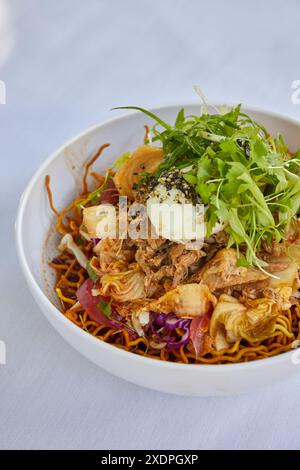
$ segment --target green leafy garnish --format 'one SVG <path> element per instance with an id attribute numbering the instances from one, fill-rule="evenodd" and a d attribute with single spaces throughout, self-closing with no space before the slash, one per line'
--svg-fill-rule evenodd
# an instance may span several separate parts
<path id="1" fill-rule="evenodd" d="M 107 302 L 103 300 L 101 300 L 97 305 L 97 307 L 100 311 L 101 312 L 109 319 L 111 319 L 112 311 L 111 306 L 111 302 Z"/>
<path id="2" fill-rule="evenodd" d="M 109 172 L 107 172 L 105 178 L 105 180 L 102 185 L 88 195 L 87 198 L 77 204 L 77 207 L 82 208 L 83 208 L 90 202 L 94 201 L 99 198 L 99 197 L 101 194 L 106 188 L 107 183 L 109 178 Z"/>
<path id="3" fill-rule="evenodd" d="M 299 214 L 300 202 L 300 150 L 291 156 L 281 134 L 271 137 L 264 128 L 241 111 L 241 104 L 229 110 L 224 108 L 218 113 L 208 114 L 205 102 L 204 111 L 200 116 L 186 114 L 181 108 L 172 126 L 148 110 L 134 106 L 124 107 L 120 109 L 135 109 L 141 111 L 155 121 L 152 131 L 152 142 L 161 142 L 165 157 L 158 169 L 156 176 L 174 167 L 188 170 L 184 174 L 185 180 L 193 186 L 200 199 L 206 206 L 207 237 L 211 234 L 214 226 L 218 221 L 222 223 L 229 239 L 228 246 L 235 246 L 238 252 L 242 251 L 246 257 L 240 257 L 238 263 L 243 266 L 255 265 L 264 271 L 266 263 L 258 257 L 263 243 L 279 242 L 285 239 L 291 223 Z"/>
<path id="4" fill-rule="evenodd" d="M 129 152 L 125 152 L 117 158 L 113 166 L 113 168 L 117 168 L 117 169 L 121 168 L 124 163 L 131 157 L 131 153 Z"/>
<path id="5" fill-rule="evenodd" d="M 112 108 L 112 110 L 123 109 L 129 109 L 136 110 L 140 111 L 144 113 L 149 117 L 155 120 L 159 124 L 163 127 L 168 130 L 171 129 L 171 126 L 150 111 L 140 107 L 134 106 L 123 106 L 121 107 L 116 107 Z"/>
<path id="6" fill-rule="evenodd" d="M 90 262 L 88 262 L 86 268 L 88 274 L 90 278 L 93 282 L 96 282 L 98 278 L 97 274 L 92 267 L 91 268 Z"/>
<path id="7" fill-rule="evenodd" d="M 244 258 L 238 258 L 237 261 L 237 266 L 249 267 L 249 262 Z"/>

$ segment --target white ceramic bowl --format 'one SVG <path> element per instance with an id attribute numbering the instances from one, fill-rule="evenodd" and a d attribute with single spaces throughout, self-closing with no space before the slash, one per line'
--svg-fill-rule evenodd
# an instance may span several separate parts
<path id="1" fill-rule="evenodd" d="M 63 208 L 72 200 L 81 177 L 84 163 L 101 144 L 110 142 L 111 146 L 105 151 L 96 166 L 101 171 L 109 167 L 118 155 L 128 150 L 133 150 L 142 143 L 144 132 L 143 124 L 153 124 L 141 113 L 132 113 L 121 117 L 117 117 L 88 129 L 65 144 L 49 157 L 35 174 L 28 185 L 21 199 L 16 224 L 16 241 L 21 267 L 30 290 L 37 303 L 54 328 L 76 349 L 87 358 L 111 373 L 139 385 L 160 391 L 184 395 L 196 395 L 201 396 L 230 394 L 247 391 L 280 380 L 300 371 L 300 366 L 295 365 L 295 353 L 289 352 L 275 357 L 247 363 L 223 365 L 186 365 L 154 360 L 121 350 L 93 337 L 69 321 L 58 309 L 52 287 L 53 283 L 52 270 L 47 267 L 47 259 L 55 255 L 55 235 L 48 233 L 53 217 L 50 211 L 44 185 L 45 174 L 50 174 L 55 204 L 58 208 Z M 300 123 L 272 113 L 244 107 L 244 111 L 261 123 L 272 133 L 281 132 L 292 150 L 297 149 L 300 145 Z M 168 121 L 172 122 L 181 105 L 156 108 L 155 112 Z M 184 104 L 187 113 L 199 114 L 199 104 Z"/>

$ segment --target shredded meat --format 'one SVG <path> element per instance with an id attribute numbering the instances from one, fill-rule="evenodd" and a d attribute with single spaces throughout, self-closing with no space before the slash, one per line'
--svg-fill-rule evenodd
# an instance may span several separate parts
<path id="1" fill-rule="evenodd" d="M 249 299 L 256 299 L 264 297 L 264 289 L 269 286 L 269 279 L 265 279 L 260 281 L 250 282 L 246 284 L 243 284 L 232 286 L 215 291 L 215 295 L 219 296 L 222 294 L 226 294 L 232 296 L 236 298 L 241 302 L 243 302 Z"/>
<path id="2" fill-rule="evenodd" d="M 157 250 L 161 249 L 165 244 L 166 246 L 166 240 L 162 238 L 154 239 L 149 238 L 147 241 L 149 245 L 153 250 Z"/>
<path id="3" fill-rule="evenodd" d="M 105 238 L 98 243 L 94 249 L 94 252 L 98 257 L 97 261 L 98 269 L 104 273 L 112 271 L 120 270 L 120 263 L 124 265 L 126 269 L 129 262 L 130 264 L 134 259 L 135 248 L 130 244 L 128 240 L 120 240 Z"/>
<path id="4" fill-rule="evenodd" d="M 214 234 L 209 238 L 209 243 L 217 245 L 219 248 L 223 246 L 226 246 L 228 242 L 229 236 L 224 230 L 221 230 L 221 231 Z"/>
<path id="5" fill-rule="evenodd" d="M 198 261 L 206 254 L 200 250 L 192 250 L 186 251 L 183 244 L 180 245 L 173 245 L 170 250 L 170 254 L 171 262 L 175 269 L 173 278 L 172 287 L 175 287 L 180 284 L 181 281 L 187 277 L 189 269 L 193 269 Z"/>
<path id="6" fill-rule="evenodd" d="M 187 279 L 188 275 L 199 266 L 198 262 L 206 254 L 200 250 L 187 250 L 183 244 L 179 244 L 160 239 L 156 240 L 136 240 L 137 248 L 135 258 L 145 274 L 145 287 L 147 296 L 153 296 L 159 288 L 158 283 L 165 278 L 173 280 L 169 284 L 169 288 L 174 288 L 180 284 L 183 280 Z"/>
<path id="7" fill-rule="evenodd" d="M 231 249 L 222 249 L 209 261 L 201 268 L 198 271 L 193 277 L 193 281 L 197 281 L 206 284 L 209 288 L 211 292 L 239 285 L 265 280 L 268 277 L 258 269 L 245 267 L 241 266 L 237 266 L 237 255 L 235 250 Z"/>

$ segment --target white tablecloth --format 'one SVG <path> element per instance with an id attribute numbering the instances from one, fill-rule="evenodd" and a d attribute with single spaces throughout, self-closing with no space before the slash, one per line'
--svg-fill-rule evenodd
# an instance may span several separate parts
<path id="1" fill-rule="evenodd" d="M 11 449 L 68 448 L 99 449 L 151 449 L 300 448 L 300 370 L 291 380 L 251 394 L 224 398 L 188 398 L 165 395 L 137 387 L 112 376 L 90 363 L 71 348 L 49 325 L 31 298 L 19 269 L 15 251 L 13 227 L 18 200 L 29 178 L 50 152 L 67 139 L 88 126 L 111 116 L 110 108 L 115 105 L 136 104 L 148 106 L 162 103 L 195 99 L 192 85 L 199 84 L 211 101 L 242 102 L 271 109 L 300 118 L 300 107 L 291 103 L 291 82 L 300 78 L 299 62 L 300 48 L 299 24 L 300 18 L 300 5 L 298 1 L 266 1 L 124 0 L 0 0 L 0 79 L 6 82 L 7 104 L 0 106 L 0 228 L 1 263 L 0 280 L 0 339 L 5 341 L 7 349 L 7 365 L 0 367 L 0 448 Z"/>

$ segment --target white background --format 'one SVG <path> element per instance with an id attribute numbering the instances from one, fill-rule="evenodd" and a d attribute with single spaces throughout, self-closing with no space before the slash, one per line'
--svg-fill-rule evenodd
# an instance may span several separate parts
<path id="1" fill-rule="evenodd" d="M 7 345 L 7 366 L 0 366 L 0 447 L 8 449 L 68 448 L 99 449 L 194 449 L 300 448 L 300 369 L 292 380 L 248 395 L 222 398 L 184 398 L 152 392 L 119 380 L 88 362 L 63 341 L 46 321 L 30 296 L 19 269 L 15 251 L 13 227 L 18 200 L 29 178 L 50 152 L 79 131 L 112 115 L 109 109 L 116 105 L 137 104 L 146 106 L 194 99 L 192 86 L 199 83 L 209 99 L 255 105 L 300 118 L 300 106 L 291 104 L 291 82 L 300 78 L 299 62 L 300 52 L 300 1 L 120 0 L 0 0 L 0 78 L 7 84 L 7 105 L 0 105 L 0 252 L 0 337 Z"/>

